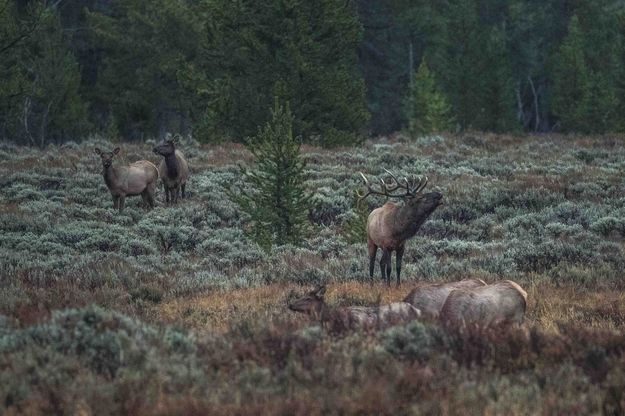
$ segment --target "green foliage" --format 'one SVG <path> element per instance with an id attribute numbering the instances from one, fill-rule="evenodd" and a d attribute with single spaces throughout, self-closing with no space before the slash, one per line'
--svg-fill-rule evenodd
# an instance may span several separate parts
<path id="1" fill-rule="evenodd" d="M 419 67 L 418 71 L 414 74 L 406 100 L 405 107 L 406 114 L 408 121 L 408 130 L 413 137 L 450 130 L 452 123 L 451 114 L 451 109 L 445 97 L 438 87 L 434 75 L 430 71 L 424 58 Z"/>
<path id="2" fill-rule="evenodd" d="M 364 99 L 364 85 L 357 69 L 356 50 L 361 30 L 354 8 L 339 0 L 326 0 L 316 3 L 299 0 L 274 0 L 264 3 L 248 0 L 233 3 L 227 0 L 210 0 L 203 3 L 202 11 L 206 18 L 206 48 L 212 51 L 205 59 L 204 67 L 209 68 L 212 76 L 206 91 L 210 98 L 207 112 L 206 127 L 215 135 L 239 139 L 255 133 L 255 129 L 267 120 L 275 96 L 283 102 L 289 102 L 293 111 L 293 127 L 295 134 L 325 146 L 353 143 L 368 117 Z"/>
<path id="3" fill-rule="evenodd" d="M 95 105 L 108 111 L 106 123 L 100 127 L 110 134 L 118 129 L 126 138 L 160 135 L 167 131 L 180 131 L 186 120 L 195 121 L 200 115 L 194 113 L 194 109 L 206 105 L 196 94 L 204 85 L 194 60 L 200 49 L 201 27 L 197 17 L 188 5 L 175 0 L 126 0 L 114 3 L 108 12 L 87 12 L 87 19 L 94 45 L 103 52 L 104 57 L 93 100 Z"/>
<path id="4" fill-rule="evenodd" d="M 367 205 L 356 200 L 353 208 L 345 217 L 343 229 L 343 236 L 348 243 L 353 244 L 365 242 L 367 237 L 366 227 L 369 214 L 369 209 Z"/>
<path id="5" fill-rule="evenodd" d="M 293 136 L 293 118 L 289 106 L 283 107 L 276 101 L 271 121 L 258 131 L 258 135 L 248 139 L 248 146 L 255 158 L 255 166 L 253 170 L 243 172 L 251 188 L 239 193 L 237 189 L 230 189 L 230 196 L 252 220 L 252 235 L 257 242 L 267 249 L 273 245 L 290 244 L 299 245 L 308 228 L 307 212 L 310 195 L 306 192 L 304 170 L 306 165 L 300 154 L 301 139 Z"/>
<path id="6" fill-rule="evenodd" d="M 433 351 L 436 338 L 436 329 L 428 326 L 418 321 L 414 321 L 404 326 L 398 326 L 388 329 L 382 336 L 382 342 L 386 350 L 392 354 L 406 359 L 423 361 L 429 358 Z"/>
<path id="7" fill-rule="evenodd" d="M 4 110 L 0 119 L 0 135 L 11 137 L 21 142 L 42 147 L 51 142 L 62 142 L 69 139 L 79 139 L 89 126 L 86 120 L 87 114 L 87 107 L 79 92 L 81 78 L 78 64 L 73 54 L 68 48 L 68 40 L 61 25 L 60 18 L 55 9 L 46 5 L 33 3 L 19 13 L 13 1 L 6 1 L 0 11 L 0 25 L 3 29 L 0 47 L 0 109 Z"/>

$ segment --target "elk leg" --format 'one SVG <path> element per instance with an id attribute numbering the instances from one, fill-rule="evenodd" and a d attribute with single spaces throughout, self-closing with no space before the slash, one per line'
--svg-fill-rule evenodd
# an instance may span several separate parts
<path id="1" fill-rule="evenodd" d="M 169 189 L 167 188 L 165 184 L 163 184 L 163 187 L 165 195 L 166 204 L 169 205 L 170 201 Z"/>
<path id="2" fill-rule="evenodd" d="M 119 212 L 121 213 L 123 211 L 125 204 L 125 196 L 119 196 L 118 202 L 119 204 Z"/>
<path id="3" fill-rule="evenodd" d="M 181 185 L 181 198 L 184 199 L 186 198 L 185 192 L 186 184 L 187 183 L 185 183 Z"/>
<path id="4" fill-rule="evenodd" d="M 113 209 L 118 209 L 119 197 L 115 195 L 112 195 L 113 205 Z"/>
<path id="5" fill-rule="evenodd" d="M 377 252 L 378 247 L 371 241 L 369 239 L 368 244 L 369 266 L 369 270 L 370 278 L 373 279 L 374 270 L 375 266 L 375 260 Z"/>
<path id="6" fill-rule="evenodd" d="M 390 286 L 390 271 L 386 275 L 387 269 L 387 264 L 389 264 L 391 255 L 390 250 L 384 248 L 382 254 L 380 261 L 380 265 L 382 276 L 382 278 L 383 282 L 385 280 Z"/>
<path id="7" fill-rule="evenodd" d="M 155 195 L 156 185 L 157 184 L 153 183 L 148 186 L 147 191 L 147 197 L 150 210 L 151 209 L 155 207 Z"/>
<path id="8" fill-rule="evenodd" d="M 172 202 L 176 205 L 178 201 L 179 189 L 178 185 L 175 185 L 172 189 L 171 187 L 172 195 Z"/>
<path id="9" fill-rule="evenodd" d="M 155 203 L 154 188 L 152 188 L 152 189 L 148 191 L 148 200 L 150 208 L 154 208 L 155 207 Z"/>
<path id="10" fill-rule="evenodd" d="M 397 286 L 401 285 L 400 284 L 400 279 L 401 265 L 405 247 L 401 247 L 397 249 L 396 254 L 396 266 L 397 282 Z"/>
<path id="11" fill-rule="evenodd" d="M 145 209 L 149 209 L 149 205 L 147 193 L 147 188 L 142 192 L 141 193 L 142 201 Z"/>

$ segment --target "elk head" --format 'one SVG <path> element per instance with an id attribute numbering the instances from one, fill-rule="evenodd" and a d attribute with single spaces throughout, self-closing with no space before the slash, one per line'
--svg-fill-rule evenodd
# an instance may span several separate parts
<path id="1" fill-rule="evenodd" d="M 96 147 L 95 149 L 95 153 L 101 157 L 102 162 L 104 169 L 105 169 L 109 168 L 112 164 L 113 157 L 119 153 L 120 149 L 120 147 L 116 147 L 112 152 L 105 152 L 100 149 Z"/>
<path id="2" fill-rule="evenodd" d="M 180 136 L 178 135 L 172 136 L 170 135 L 159 144 L 153 148 L 153 152 L 162 156 L 166 157 L 175 153 L 175 148 L 179 141 Z"/>
<path id="3" fill-rule="evenodd" d="M 371 195 L 381 195 L 390 198 L 402 198 L 405 202 L 406 207 L 411 208 L 411 211 L 419 212 L 428 215 L 436 209 L 442 202 L 442 194 L 438 192 L 421 193 L 428 183 L 428 177 L 415 177 L 399 179 L 391 172 L 385 168 L 385 171 L 389 174 L 391 179 L 387 181 L 380 179 L 380 189 L 375 189 L 363 173 L 360 172 L 365 184 L 367 190 L 366 193 L 357 192 L 360 201 Z"/>
<path id="4" fill-rule="evenodd" d="M 324 306 L 324 297 L 326 290 L 325 284 L 316 288 L 304 297 L 299 299 L 295 300 L 289 304 L 289 309 L 293 311 L 306 313 L 307 314 L 317 316 L 321 316 L 322 311 Z"/>

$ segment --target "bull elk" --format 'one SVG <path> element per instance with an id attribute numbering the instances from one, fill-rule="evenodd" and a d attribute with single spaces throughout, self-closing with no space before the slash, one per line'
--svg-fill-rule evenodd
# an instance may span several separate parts
<path id="1" fill-rule="evenodd" d="M 177 135 L 174 137 L 169 136 L 159 144 L 153 148 L 153 152 L 164 157 L 160 164 L 158 169 L 163 185 L 165 193 L 166 203 L 177 203 L 179 194 L 184 200 L 186 184 L 189 176 L 189 169 L 188 164 L 182 152 L 175 148 L 179 141 L 179 136 Z"/>
<path id="2" fill-rule="evenodd" d="M 486 283 L 480 279 L 465 279 L 460 281 L 440 283 L 427 283 L 421 284 L 414 288 L 406 297 L 404 301 L 421 310 L 424 315 L 433 319 L 437 319 L 444 304 L 449 294 L 456 289 L 471 289 L 486 286 Z"/>
<path id="3" fill-rule="evenodd" d="M 506 280 L 489 285 L 468 289 L 454 289 L 448 296 L 440 312 L 440 319 L 444 325 L 454 327 L 469 325 L 475 325 L 484 327 L 492 325 L 513 324 L 519 324 L 523 322 L 526 309 L 527 294 L 516 282 Z"/>
<path id="4" fill-rule="evenodd" d="M 382 207 L 374 209 L 369 215 L 366 228 L 367 232 L 370 277 L 373 278 L 376 256 L 378 248 L 382 249 L 380 264 L 382 278 L 390 286 L 391 272 L 391 252 L 396 251 L 396 263 L 397 283 L 399 287 L 402 260 L 406 241 L 414 236 L 423 223 L 441 203 L 442 194 L 438 192 L 421 193 L 427 184 L 427 178 L 407 178 L 399 179 L 389 171 L 385 169 L 392 179 L 388 182 L 382 179 L 380 189 L 375 190 L 364 174 L 360 173 L 367 189 L 366 193 L 357 192 L 360 201 L 371 195 L 381 195 L 390 198 L 400 198 L 405 201 L 402 205 L 387 201 Z"/>
<path id="5" fill-rule="evenodd" d="M 339 323 L 342 328 L 368 328 L 402 322 L 406 322 L 420 317 L 421 313 L 418 309 L 407 303 L 403 302 L 397 302 L 375 307 L 367 307 L 357 306 L 333 308 L 326 304 L 324 298 L 326 290 L 326 286 L 321 286 L 316 288 L 305 296 L 290 303 L 288 308 L 293 311 L 305 313 L 314 318 L 319 320 L 323 323 L 329 322 L 334 323 Z"/>
<path id="6" fill-rule="evenodd" d="M 140 160 L 129 165 L 125 166 L 113 166 L 113 159 L 119 152 L 121 148 L 117 147 L 111 152 L 106 152 L 95 147 L 95 153 L 100 156 L 103 167 L 103 175 L 106 185 L 112 196 L 114 209 L 119 209 L 119 213 L 123 211 L 125 203 L 125 197 L 130 196 L 141 195 L 148 209 L 154 208 L 154 196 L 156 185 L 159 175 L 157 168 L 154 164 L 146 160 Z"/>

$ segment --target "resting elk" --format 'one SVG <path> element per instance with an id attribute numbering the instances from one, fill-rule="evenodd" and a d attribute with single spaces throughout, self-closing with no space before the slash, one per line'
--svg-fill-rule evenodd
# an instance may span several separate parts
<path id="1" fill-rule="evenodd" d="M 166 203 L 177 203 L 179 195 L 179 193 L 184 200 L 186 184 L 189 176 L 189 169 L 188 164 L 182 152 L 176 148 L 180 137 L 177 135 L 174 137 L 169 136 L 158 145 L 153 148 L 153 152 L 164 157 L 160 164 L 158 169 L 163 185 L 165 193 Z"/>
<path id="2" fill-rule="evenodd" d="M 385 169 L 392 179 L 388 182 L 381 178 L 381 186 L 379 190 L 374 189 L 364 174 L 360 173 L 364 180 L 367 189 L 367 193 L 358 193 L 360 201 L 373 194 L 394 198 L 401 198 L 405 201 L 401 205 L 389 201 L 381 207 L 373 210 L 368 217 L 366 230 L 367 230 L 370 277 L 373 278 L 376 256 L 378 248 L 382 249 L 380 264 L 382 278 L 390 286 L 391 272 L 391 252 L 396 251 L 396 263 L 397 283 L 398 287 L 400 283 L 401 264 L 406 241 L 414 236 L 423 223 L 441 203 L 442 194 L 438 192 L 421 193 L 427 184 L 427 177 L 418 180 L 405 178 L 401 181 L 389 171 Z M 396 190 L 402 192 L 397 194 Z"/>
<path id="3" fill-rule="evenodd" d="M 357 306 L 333 308 L 326 304 L 324 297 L 326 290 L 326 286 L 321 286 L 316 288 L 307 295 L 290 303 L 288 308 L 293 311 L 305 313 L 314 318 L 319 320 L 323 323 L 328 322 L 340 324 L 342 328 L 369 328 L 371 327 L 409 321 L 420 317 L 421 313 L 418 309 L 407 303 L 403 302 L 397 302 L 375 307 L 369 307 Z"/>
<path id="4" fill-rule="evenodd" d="M 154 195 L 157 181 L 159 174 L 155 165 L 146 160 L 140 160 L 129 165 L 125 166 L 113 166 L 112 162 L 114 157 L 119 153 L 121 148 L 117 147 L 111 152 L 106 152 L 95 147 L 95 153 L 101 157 L 103 168 L 103 176 L 106 184 L 112 196 L 114 208 L 122 212 L 125 204 L 125 198 L 128 196 L 141 195 L 148 209 L 154 207 Z"/>
<path id="5" fill-rule="evenodd" d="M 516 282 L 506 280 L 489 285 L 469 289 L 457 289 L 452 291 L 447 298 L 440 312 L 440 319 L 444 325 L 454 327 L 469 325 L 476 325 L 484 327 L 492 325 L 511 324 L 519 324 L 523 322 L 526 309 L 527 294 Z"/>
<path id="6" fill-rule="evenodd" d="M 471 289 L 486 286 L 486 283 L 480 279 L 465 279 L 460 281 L 440 283 L 423 283 L 414 288 L 406 297 L 404 301 L 421 310 L 424 315 L 433 319 L 437 319 L 444 304 L 449 294 L 456 289 Z"/>

